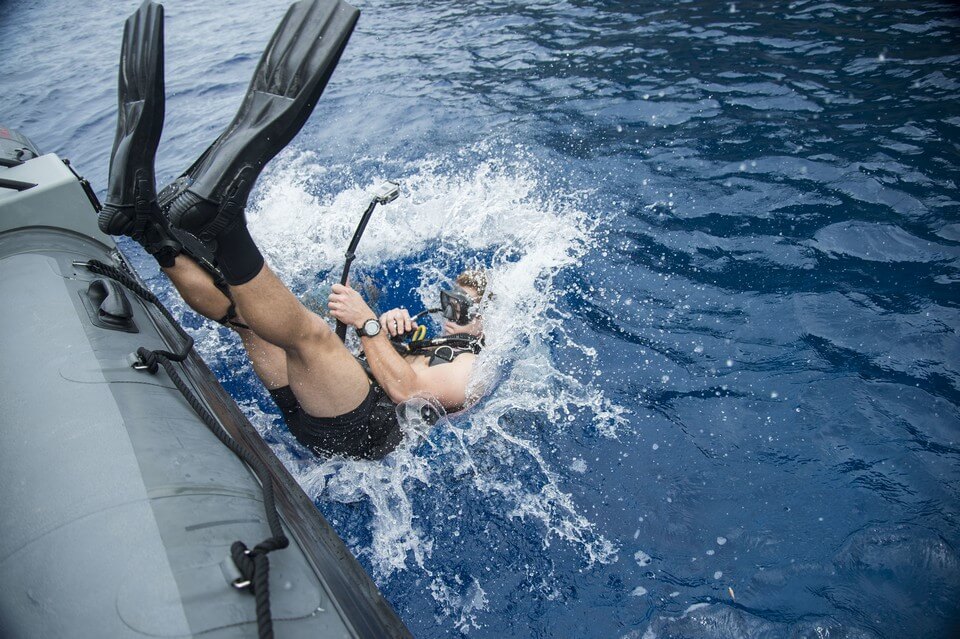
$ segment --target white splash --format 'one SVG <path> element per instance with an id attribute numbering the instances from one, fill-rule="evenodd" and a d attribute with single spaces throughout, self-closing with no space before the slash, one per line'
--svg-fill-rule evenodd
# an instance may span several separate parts
<path id="1" fill-rule="evenodd" d="M 370 542 L 351 542 L 353 552 L 367 557 L 380 583 L 399 571 L 418 569 L 431 578 L 431 592 L 461 631 L 477 625 L 476 615 L 487 603 L 476 576 L 467 594 L 451 594 L 444 565 L 430 563 L 434 545 L 415 507 L 417 491 L 429 490 L 434 501 L 446 498 L 441 473 L 469 480 L 478 504 L 500 502 L 501 508 L 487 507 L 487 518 L 517 518 L 540 526 L 545 548 L 554 537 L 579 549 L 587 564 L 616 561 L 617 548 L 594 528 L 575 498 L 562 489 L 563 477 L 540 453 L 528 414 L 552 430 L 551 437 L 561 437 L 574 415 L 591 420 L 598 431 L 612 438 L 625 422 L 625 410 L 606 399 L 602 390 L 557 368 L 551 357 L 551 347 L 579 348 L 566 334 L 554 279 L 560 269 L 573 268 L 594 242 L 595 223 L 578 206 L 578 194 L 540 196 L 537 171 L 523 158 L 478 160 L 473 168 L 457 169 L 440 160 L 428 160 L 399 168 L 402 187 L 400 199 L 377 211 L 363 238 L 355 268 L 372 270 L 391 262 L 409 260 L 425 282 L 417 291 L 424 304 L 432 303 L 437 283 L 450 276 L 451 264 L 465 255 L 483 255 L 493 297 L 482 310 L 489 330 L 486 347 L 479 359 L 472 386 L 487 393 L 475 407 L 434 428 L 426 443 L 409 441 L 381 462 L 302 459 L 281 426 L 274 449 L 312 499 L 367 503 L 371 517 Z M 374 180 L 326 195 L 322 183 L 333 176 L 353 175 L 350 166 L 323 167 L 312 153 L 287 156 L 263 178 L 257 200 L 247 213 L 251 231 L 271 265 L 288 284 L 302 284 L 339 269 L 345 248 L 375 185 Z M 206 358 L 237 357 L 237 350 L 204 338 L 199 346 Z M 261 432 L 274 428 L 273 420 L 246 406 Z M 427 263 L 412 263 L 429 248 Z M 511 469 L 511 459 L 523 465 L 523 473 Z M 494 458 L 495 464 L 476 463 Z"/>
<path id="2" fill-rule="evenodd" d="M 644 567 L 650 564 L 652 560 L 651 556 L 642 550 L 638 550 L 634 555 L 634 559 L 640 567 Z"/>
<path id="3" fill-rule="evenodd" d="M 463 581 L 459 575 L 453 575 L 454 586 L 452 587 L 437 576 L 430 584 L 430 589 L 434 598 L 453 619 L 453 625 L 462 634 L 467 634 L 471 628 L 481 628 L 477 618 L 477 612 L 487 609 L 488 602 L 485 592 L 475 577 L 463 593 L 457 592 L 463 588 Z"/>

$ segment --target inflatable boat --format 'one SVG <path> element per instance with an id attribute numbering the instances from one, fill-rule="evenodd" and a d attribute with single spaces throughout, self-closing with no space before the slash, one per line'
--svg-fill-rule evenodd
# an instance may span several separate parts
<path id="1" fill-rule="evenodd" d="M 351 553 L 257 433 L 194 350 L 188 336 L 144 286 L 111 239 L 97 228 L 98 201 L 92 188 L 55 154 L 42 155 L 23 135 L 0 127 L 0 399 L 3 408 L 0 480 L 0 637 L 208 637 L 409 637 L 409 632 Z"/>

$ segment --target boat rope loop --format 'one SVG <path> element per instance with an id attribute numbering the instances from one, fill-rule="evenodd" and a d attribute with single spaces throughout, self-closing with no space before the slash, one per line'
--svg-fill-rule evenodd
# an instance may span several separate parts
<path id="1" fill-rule="evenodd" d="M 253 469 L 262 486 L 267 521 L 272 536 L 259 543 L 251 550 L 241 541 L 234 542 L 231 547 L 231 556 L 242 577 L 234 581 L 233 585 L 239 589 L 245 589 L 255 596 L 259 639 L 272 639 L 273 635 L 269 590 L 269 563 L 267 555 L 274 550 L 286 548 L 290 543 L 283 531 L 275 501 L 273 481 L 265 464 L 226 432 L 214 416 L 210 413 L 180 376 L 173 363 L 184 361 L 193 347 L 193 340 L 173 317 L 154 294 L 142 286 L 126 272 L 96 260 L 90 260 L 84 264 L 90 271 L 116 280 L 142 299 L 155 305 L 173 325 L 184 339 L 184 345 L 178 354 L 163 350 L 152 351 L 143 347 L 138 349 L 137 354 L 141 364 L 138 368 L 154 374 L 161 366 L 178 389 L 211 432 L 231 451 Z"/>

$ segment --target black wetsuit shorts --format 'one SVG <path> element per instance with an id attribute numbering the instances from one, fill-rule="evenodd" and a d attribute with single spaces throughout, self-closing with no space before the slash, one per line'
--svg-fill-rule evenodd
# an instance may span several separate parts
<path id="1" fill-rule="evenodd" d="M 398 424 L 395 407 L 378 384 L 372 383 L 366 397 L 356 409 L 336 417 L 322 418 L 309 415 L 303 409 L 288 385 L 269 392 L 280 409 L 291 432 L 299 442 L 321 455 L 339 455 L 361 459 L 380 459 L 396 448 L 402 438 L 402 432 Z"/>

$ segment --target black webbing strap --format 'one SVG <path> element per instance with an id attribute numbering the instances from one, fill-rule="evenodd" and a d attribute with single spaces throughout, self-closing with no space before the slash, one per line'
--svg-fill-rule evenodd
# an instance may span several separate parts
<path id="1" fill-rule="evenodd" d="M 236 310 L 236 306 L 233 300 L 227 296 L 230 301 L 230 305 L 227 311 L 223 317 L 216 321 L 221 325 L 236 329 L 245 329 L 250 330 L 250 327 L 246 324 L 235 320 L 238 316 Z"/>

